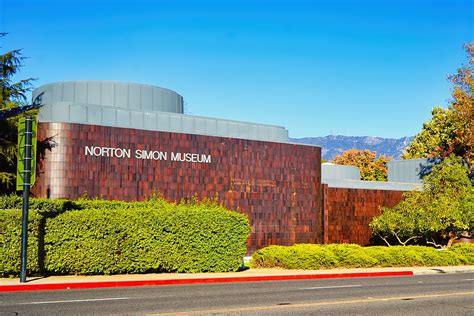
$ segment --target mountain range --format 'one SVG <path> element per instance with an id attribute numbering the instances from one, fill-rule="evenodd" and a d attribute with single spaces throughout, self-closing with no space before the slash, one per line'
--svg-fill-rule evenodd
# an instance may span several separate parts
<path id="1" fill-rule="evenodd" d="M 365 136 L 353 136 L 331 135 L 320 137 L 290 138 L 290 142 L 305 144 L 320 146 L 322 149 L 322 159 L 327 160 L 331 160 L 336 156 L 351 148 L 362 149 L 366 149 L 377 152 L 377 156 L 381 154 L 394 157 L 395 159 L 399 159 L 402 154 L 404 149 L 410 144 L 414 137 L 405 137 L 398 139 L 377 137 Z"/>

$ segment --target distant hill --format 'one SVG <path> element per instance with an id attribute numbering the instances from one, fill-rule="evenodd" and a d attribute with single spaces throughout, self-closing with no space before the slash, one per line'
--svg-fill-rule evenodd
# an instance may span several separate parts
<path id="1" fill-rule="evenodd" d="M 378 152 L 376 153 L 394 157 L 395 159 L 399 159 L 405 147 L 412 141 L 414 137 L 405 137 L 398 139 L 365 136 L 352 136 L 331 135 L 323 137 L 290 138 L 290 142 L 314 145 L 322 147 L 322 159 L 327 160 L 331 160 L 337 155 L 342 153 L 347 150 L 352 148 L 361 149 L 367 149 Z"/>

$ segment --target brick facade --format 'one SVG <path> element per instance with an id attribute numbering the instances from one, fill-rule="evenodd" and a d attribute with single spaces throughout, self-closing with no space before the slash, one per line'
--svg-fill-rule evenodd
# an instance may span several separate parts
<path id="1" fill-rule="evenodd" d="M 38 129 L 38 139 L 54 136 L 57 146 L 48 153 L 38 173 L 39 177 L 33 191 L 36 196 L 75 199 L 86 193 L 91 197 L 131 201 L 143 199 L 155 193 L 160 194 L 170 201 L 175 201 L 195 195 L 199 198 L 218 196 L 219 200 L 229 208 L 248 215 L 252 228 L 251 236 L 248 242 L 248 253 L 272 244 L 289 245 L 296 243 L 353 243 L 367 245 L 371 237 L 369 225 L 372 217 L 380 214 L 379 206 L 392 207 L 401 200 L 403 191 L 333 188 L 321 183 L 320 148 L 311 146 L 175 133 L 67 123 L 40 123 Z M 131 158 L 86 155 L 85 146 L 130 149 Z M 171 152 L 211 155 L 211 163 L 196 163 L 181 161 L 171 161 Z M 134 154 L 136 149 L 160 151 L 167 154 L 167 160 L 137 159 Z"/>
<path id="2" fill-rule="evenodd" d="M 324 243 L 353 243 L 363 245 L 368 245 L 372 234 L 369 225 L 373 217 L 380 215 L 379 206 L 392 207 L 399 202 L 402 198 L 403 191 L 336 188 L 331 188 L 323 183 L 324 201 Z"/>
<path id="3" fill-rule="evenodd" d="M 132 201 L 141 200 L 155 193 L 163 195 L 166 199 L 174 201 L 196 195 L 200 198 L 217 196 L 229 208 L 246 214 L 249 218 L 252 228 L 248 249 L 250 253 L 259 248 L 273 244 L 290 245 L 296 243 L 323 243 L 321 179 L 320 162 L 321 153 L 319 147 L 186 134 L 67 123 L 39 123 L 38 140 L 53 136 L 58 145 L 47 155 L 34 188 L 34 195 L 47 197 L 75 199 L 86 193 L 92 197 Z M 86 155 L 85 146 L 108 147 L 131 149 L 131 158 Z M 204 154 L 211 156 L 211 163 L 195 163 L 170 160 L 171 152 Z M 136 149 L 167 152 L 167 160 L 137 159 L 133 155 Z"/>

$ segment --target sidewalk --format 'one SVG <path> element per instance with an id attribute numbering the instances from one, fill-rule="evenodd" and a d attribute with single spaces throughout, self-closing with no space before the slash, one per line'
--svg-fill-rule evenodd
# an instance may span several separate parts
<path id="1" fill-rule="evenodd" d="M 185 274 L 173 273 L 151 274 L 139 274 L 99 276 L 64 276 L 34 277 L 28 278 L 26 283 L 20 283 L 18 278 L 12 279 L 0 278 L 0 292 L 43 290 L 59 290 L 87 288 L 99 288 L 133 286 L 151 286 L 181 284 L 210 283 L 235 282 L 272 281 L 284 280 L 361 277 L 403 276 L 426 274 L 469 272 L 474 272 L 474 266 L 451 266 L 447 267 L 413 267 L 391 268 L 374 268 L 364 269 L 360 268 L 346 269 L 312 270 L 255 269 L 250 269 L 240 272 L 218 273 L 205 273 Z"/>

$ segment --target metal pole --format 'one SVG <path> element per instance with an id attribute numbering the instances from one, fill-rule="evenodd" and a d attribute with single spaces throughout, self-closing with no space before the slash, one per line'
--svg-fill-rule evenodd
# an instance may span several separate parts
<path id="1" fill-rule="evenodd" d="M 24 176 L 23 193 L 22 216 L 22 222 L 21 245 L 21 259 L 20 282 L 22 283 L 26 282 L 27 251 L 27 242 L 28 220 L 29 198 L 30 183 L 31 165 L 32 134 L 32 118 L 29 116 L 25 116 L 25 135 Z"/>

